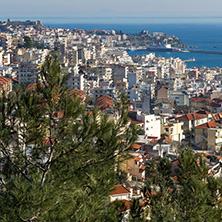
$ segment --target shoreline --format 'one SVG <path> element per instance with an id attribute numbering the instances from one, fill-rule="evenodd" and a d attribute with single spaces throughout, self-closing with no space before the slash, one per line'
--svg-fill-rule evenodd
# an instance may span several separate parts
<path id="1" fill-rule="evenodd" d="M 222 51 L 212 51 L 208 50 L 194 49 L 187 49 L 189 50 L 185 52 L 180 50 L 181 49 L 173 49 L 173 48 L 169 50 L 166 49 L 162 50 L 160 49 L 152 50 L 145 48 L 143 49 L 136 49 L 134 50 L 126 49 L 127 53 L 129 51 L 134 51 L 134 52 L 138 51 L 142 51 L 157 52 L 172 52 L 187 53 L 191 53 L 189 52 L 195 53 L 210 54 L 215 54 L 222 55 Z"/>

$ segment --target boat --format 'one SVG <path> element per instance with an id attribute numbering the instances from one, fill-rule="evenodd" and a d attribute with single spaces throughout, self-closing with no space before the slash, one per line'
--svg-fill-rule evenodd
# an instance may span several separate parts
<path id="1" fill-rule="evenodd" d="M 173 51 L 172 46 L 171 48 L 171 44 L 165 44 L 163 45 L 159 43 L 160 44 L 152 44 L 147 46 L 147 50 L 154 51 Z"/>

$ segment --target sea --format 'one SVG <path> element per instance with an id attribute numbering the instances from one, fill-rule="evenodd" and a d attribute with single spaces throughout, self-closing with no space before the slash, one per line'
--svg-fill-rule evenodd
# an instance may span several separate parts
<path id="1" fill-rule="evenodd" d="M 74 20 L 67 23 L 61 22 L 52 23 L 45 21 L 44 25 L 51 28 L 67 28 L 71 30 L 75 28 L 81 29 L 94 30 L 94 29 L 101 30 L 113 30 L 120 31 L 127 33 L 138 33 L 143 30 L 148 30 L 149 33 L 158 32 L 163 32 L 164 34 L 177 36 L 184 43 L 189 46 L 197 47 L 199 49 L 213 51 L 222 51 L 222 17 L 218 20 L 207 19 L 198 21 L 196 20 L 190 20 L 185 18 L 182 20 L 173 19 L 167 23 L 163 22 L 160 22 L 165 20 L 163 18 L 157 22 L 144 22 L 144 19 L 142 23 L 134 22 L 129 22 L 134 20 L 128 20 L 130 21 L 122 20 L 122 22 L 112 23 L 112 20 L 100 20 L 102 19 L 94 20 L 86 20 L 80 22 Z M 187 62 L 187 68 L 197 67 L 201 67 L 205 66 L 210 68 L 215 67 L 222 67 L 222 55 L 218 54 L 195 53 L 193 52 L 155 52 L 155 56 L 161 56 L 166 58 L 173 57 L 178 57 L 184 60 L 190 60 L 195 59 L 195 62 Z M 141 55 L 150 53 L 150 51 L 138 51 L 137 50 L 128 52 L 129 56 Z M 173 22 L 176 20 L 176 23 Z"/>

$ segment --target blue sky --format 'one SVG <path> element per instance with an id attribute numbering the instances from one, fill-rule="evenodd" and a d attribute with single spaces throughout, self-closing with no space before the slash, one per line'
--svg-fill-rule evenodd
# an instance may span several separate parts
<path id="1" fill-rule="evenodd" d="M 204 0 L 137 0 L 0 0 L 0 19 L 7 18 L 32 18 L 55 17 L 90 17 L 94 16 L 98 17 L 109 16 L 113 17 L 124 16 L 148 17 L 157 16 L 194 16 L 222 16 L 222 0 L 212 0 L 208 1 Z"/>

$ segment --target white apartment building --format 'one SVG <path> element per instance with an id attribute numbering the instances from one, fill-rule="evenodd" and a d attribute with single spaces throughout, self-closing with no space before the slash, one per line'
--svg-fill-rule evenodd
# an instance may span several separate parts
<path id="1" fill-rule="evenodd" d="M 157 116 L 153 114 L 149 114 L 141 113 L 138 112 L 136 117 L 138 121 L 143 121 L 144 123 L 143 127 L 145 132 L 145 135 L 148 137 L 155 137 L 160 138 L 161 134 L 161 123 L 160 116 Z"/>

